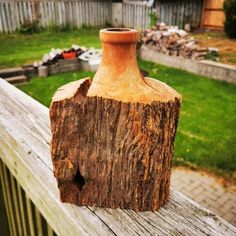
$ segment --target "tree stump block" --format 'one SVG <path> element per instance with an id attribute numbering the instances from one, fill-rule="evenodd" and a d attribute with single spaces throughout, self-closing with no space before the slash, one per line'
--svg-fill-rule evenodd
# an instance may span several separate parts
<path id="1" fill-rule="evenodd" d="M 174 141 L 178 120 L 181 98 L 179 94 L 162 82 L 149 78 L 143 78 L 138 71 L 132 70 L 132 74 L 138 73 L 140 80 L 134 79 L 130 86 L 135 88 L 134 95 L 130 96 L 127 84 L 121 85 L 128 80 L 122 81 L 124 74 L 117 74 L 118 79 L 113 77 L 106 81 L 104 78 L 109 78 L 109 74 L 120 68 L 112 68 L 105 70 L 100 67 L 92 82 L 89 78 L 67 84 L 59 89 L 53 98 L 50 109 L 50 114 L 52 135 L 51 152 L 55 175 L 57 179 L 62 201 L 82 205 L 115 208 L 128 208 L 136 211 L 155 210 L 167 202 L 169 194 L 170 180 Z M 102 65 L 104 66 L 111 50 L 104 50 Z M 115 44 L 116 50 L 120 53 L 119 44 Z M 119 91 L 114 92 L 113 87 L 108 86 L 115 86 Z M 99 83 L 102 76 L 103 82 Z M 124 41 L 120 46 L 124 47 Z M 132 45 L 132 54 L 134 49 Z M 133 63 L 129 61 L 129 65 Z"/>

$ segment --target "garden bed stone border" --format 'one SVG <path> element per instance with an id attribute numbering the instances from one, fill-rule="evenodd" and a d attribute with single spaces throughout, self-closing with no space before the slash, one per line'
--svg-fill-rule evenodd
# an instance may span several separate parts
<path id="1" fill-rule="evenodd" d="M 206 60 L 196 61 L 179 57 L 173 56 L 169 56 L 155 51 L 155 50 L 148 48 L 145 46 L 141 46 L 141 47 L 138 51 L 138 55 L 141 59 L 154 62 L 160 64 L 180 69 L 200 75 L 206 76 L 213 79 L 226 81 L 228 82 L 235 83 L 236 85 L 236 67 L 234 66 L 220 63 Z"/>

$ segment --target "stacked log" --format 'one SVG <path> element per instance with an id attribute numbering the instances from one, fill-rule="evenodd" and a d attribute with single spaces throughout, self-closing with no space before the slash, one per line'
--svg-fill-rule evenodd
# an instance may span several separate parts
<path id="1" fill-rule="evenodd" d="M 197 40 L 190 36 L 189 36 L 187 32 L 181 29 L 178 29 L 178 27 L 168 26 L 162 23 L 144 31 L 141 36 L 140 43 L 156 51 L 172 56 L 178 56 L 189 59 L 197 60 L 201 60 L 206 58 L 208 52 L 207 48 L 200 47 L 197 43 Z"/>

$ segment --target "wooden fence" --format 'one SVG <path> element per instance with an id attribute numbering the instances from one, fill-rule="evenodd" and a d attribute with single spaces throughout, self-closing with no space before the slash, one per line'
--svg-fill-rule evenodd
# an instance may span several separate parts
<path id="1" fill-rule="evenodd" d="M 224 0 L 204 0 L 203 14 L 202 19 L 202 26 L 206 28 L 209 28 L 222 29 L 224 23 L 225 17 L 223 9 L 223 6 Z"/>
<path id="2" fill-rule="evenodd" d="M 84 25 L 98 27 L 103 27 L 112 22 L 112 1 L 95 1 L 67 0 L 0 0 L 0 32 L 13 32 L 21 26 L 26 21 L 32 22 L 34 20 L 39 20 L 40 26 L 47 27 L 54 25 L 60 26 L 69 25 L 76 28 L 80 28 Z M 187 0 L 175 1 L 173 0 L 157 1 L 154 6 L 148 7 L 144 1 L 129 1 L 125 0 L 122 5 L 122 25 L 128 27 L 140 29 L 144 29 L 148 27 L 150 18 L 149 14 L 154 10 L 156 10 L 159 22 L 164 22 L 169 25 L 177 25 L 182 28 L 186 21 L 190 21 L 192 25 L 196 27 L 200 26 L 202 16 L 203 0 Z"/>
<path id="3" fill-rule="evenodd" d="M 83 25 L 90 26 L 99 27 L 104 26 L 111 21 L 111 2 L 107 1 L 81 1 L 71 0 L 67 1 L 61 0 L 38 1 L 22 0 L 7 1 L 1 0 L 0 3 L 0 32 L 13 32 L 21 26 L 25 21 L 33 22 L 33 20 L 39 20 L 40 26 L 47 27 L 55 25 L 59 26 L 68 25 L 78 28 L 82 27 Z"/>
<path id="4" fill-rule="evenodd" d="M 149 15 L 152 11 L 152 8 L 151 8 L 147 6 L 142 2 L 131 2 L 125 1 L 122 6 L 123 10 L 122 14 L 123 16 L 122 20 L 124 26 L 139 29 L 144 29 L 148 27 L 149 25 Z"/>
<path id="5" fill-rule="evenodd" d="M 195 27 L 199 27 L 201 23 L 202 12 L 203 0 L 184 0 L 178 1 L 170 0 L 167 0 L 163 1 L 158 1 L 156 4 L 157 11 L 157 15 L 159 20 L 159 22 L 164 22 L 168 25 L 176 25 L 180 27 L 181 29 L 184 25 L 184 23 L 191 23 L 191 25 Z"/>
<path id="6" fill-rule="evenodd" d="M 190 23 L 194 27 L 199 27 L 201 24 L 202 12 L 203 4 L 203 0 L 178 0 L 180 1 L 172 0 L 158 0 L 153 7 L 148 7 L 144 2 L 140 1 L 124 1 L 123 6 L 123 25 L 129 27 L 133 27 L 139 29 L 143 29 L 149 27 L 150 18 L 149 14 L 155 10 L 158 18 L 158 22 L 164 22 L 168 25 L 179 26 L 181 29 L 184 25 L 184 23 Z"/>

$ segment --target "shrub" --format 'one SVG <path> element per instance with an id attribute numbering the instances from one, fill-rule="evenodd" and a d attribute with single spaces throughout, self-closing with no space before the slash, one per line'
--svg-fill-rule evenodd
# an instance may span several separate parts
<path id="1" fill-rule="evenodd" d="M 236 38 L 236 0 L 225 0 L 224 3 L 225 23 L 224 21 L 224 30 L 227 35 L 232 38 Z"/>
<path id="2" fill-rule="evenodd" d="M 154 12 L 149 13 L 149 22 L 150 20 L 149 26 L 151 27 L 156 25 L 158 18 L 156 12 L 152 11 Z"/>

